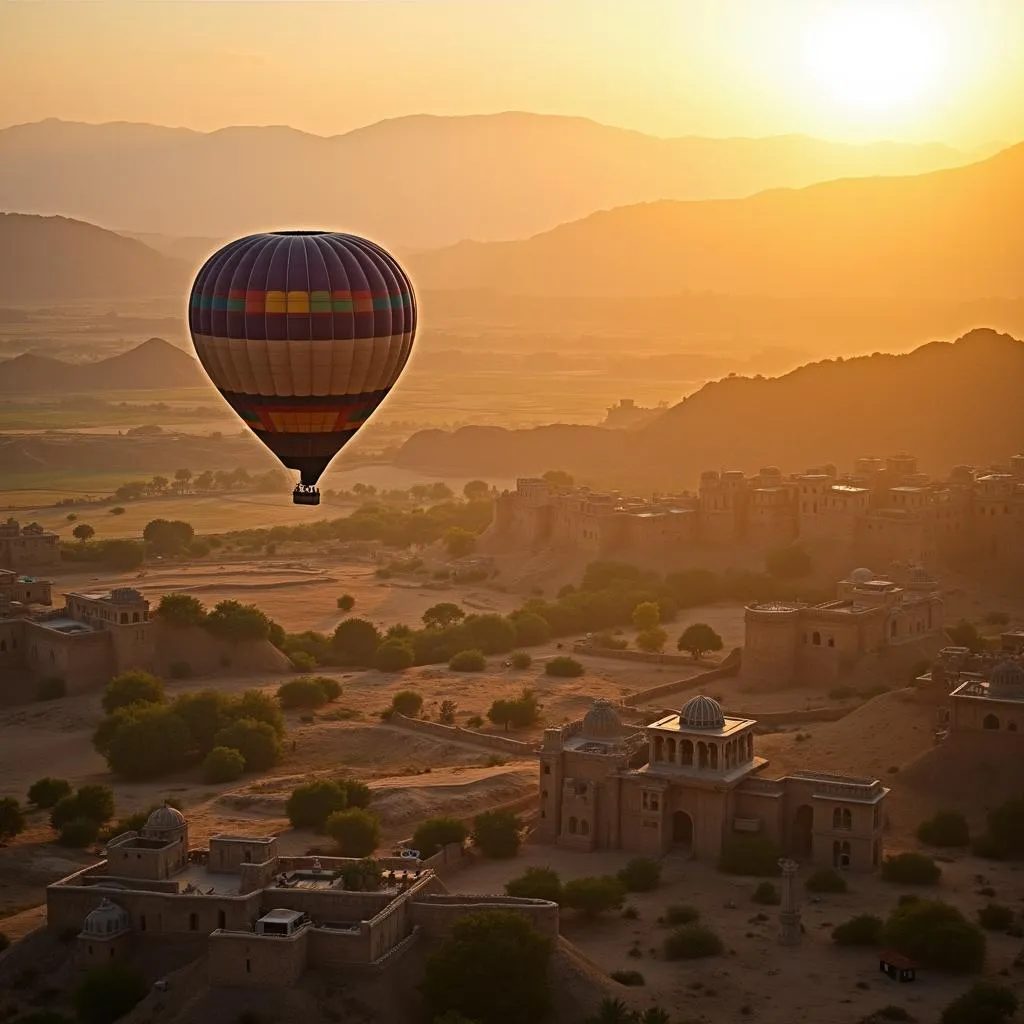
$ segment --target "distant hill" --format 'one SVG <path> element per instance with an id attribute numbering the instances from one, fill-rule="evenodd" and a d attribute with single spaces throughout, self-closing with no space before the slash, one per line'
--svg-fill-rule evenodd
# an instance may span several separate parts
<path id="1" fill-rule="evenodd" d="M 1024 343 L 990 330 L 977 330 L 953 343 L 933 342 L 904 355 L 882 355 L 811 363 L 779 378 L 730 377 L 708 384 L 637 431 L 626 432 L 597 427 L 558 425 L 522 430 L 470 426 L 451 433 L 439 430 L 419 431 L 401 447 L 396 461 L 401 465 L 432 472 L 483 476 L 532 475 L 555 467 L 609 485 L 665 490 L 694 488 L 703 469 L 739 469 L 749 472 L 770 464 L 795 472 L 830 461 L 847 469 L 858 456 L 905 450 L 917 454 L 925 471 L 943 472 L 956 464 L 986 465 L 1007 458 L 1024 447 L 1024 404 L 1020 400 L 1020 383 L 1024 378 Z"/>
<path id="2" fill-rule="evenodd" d="M 914 173 L 962 164 L 978 157 L 940 144 L 911 145 L 883 143 L 855 146 L 796 136 L 756 139 L 658 138 L 573 117 L 511 112 L 463 117 L 417 115 L 387 120 L 339 136 L 321 137 L 280 126 L 227 128 L 207 133 L 143 124 L 118 123 L 95 125 L 49 120 L 0 130 L 0 209 L 71 216 L 123 231 L 218 238 L 284 227 L 322 227 L 366 233 L 387 245 L 410 248 L 443 246 L 465 239 L 488 240 L 522 238 L 606 208 L 659 199 L 701 199 L 743 196 L 768 188 L 804 185 L 843 176 Z"/>
<path id="3" fill-rule="evenodd" d="M 37 301 L 100 299 L 122 299 L 183 294 L 188 285 L 188 265 L 158 253 L 140 242 L 83 222 L 59 216 L 38 216 L 0 212 L 0 302 L 23 303 Z"/>
<path id="4" fill-rule="evenodd" d="M 523 241 L 462 244 L 417 256 L 410 265 L 422 289 L 492 288 L 515 294 L 601 297 L 674 295 L 684 291 L 769 296 L 856 296 L 961 299 L 1024 296 L 1024 231 L 1024 143 L 973 165 L 914 176 L 863 178 L 825 182 L 797 190 L 775 190 L 742 199 L 698 202 L 657 202 L 605 211 Z"/>
<path id="5" fill-rule="evenodd" d="M 69 363 L 33 353 L 28 353 L 0 362 L 0 395 L 15 395 L 55 393 L 82 394 L 113 390 L 154 389 L 208 386 L 209 382 L 198 361 L 186 352 L 160 338 L 153 338 L 117 356 L 86 363 Z"/>

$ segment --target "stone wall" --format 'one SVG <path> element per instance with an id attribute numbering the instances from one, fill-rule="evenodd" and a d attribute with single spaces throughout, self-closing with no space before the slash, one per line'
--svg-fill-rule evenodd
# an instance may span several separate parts
<path id="1" fill-rule="evenodd" d="M 420 927 L 426 936 L 433 938 L 445 936 L 456 920 L 465 915 L 490 910 L 516 911 L 526 915 L 538 931 L 552 938 L 557 938 L 559 925 L 559 909 L 557 904 L 541 900 L 533 900 L 497 895 L 470 896 L 466 895 L 435 895 L 413 900 L 410 904 L 411 921 Z"/>
<path id="2" fill-rule="evenodd" d="M 420 719 L 412 719 L 396 713 L 389 720 L 391 724 L 423 733 L 445 741 L 468 743 L 521 757 L 532 757 L 534 752 L 534 744 L 514 739 L 506 736 L 483 733 L 457 726 L 451 726 Z"/>
<path id="3" fill-rule="evenodd" d="M 306 969 L 310 940 L 310 928 L 306 927 L 293 936 L 262 936 L 255 933 L 217 930 L 209 938 L 209 981 L 212 986 L 268 985 L 272 984 L 288 987 L 296 984 Z"/>
<path id="4" fill-rule="evenodd" d="M 278 861 L 276 857 L 257 864 L 253 863 L 244 863 L 239 866 L 240 881 L 239 886 L 239 893 L 246 894 L 267 887 L 272 881 L 278 872 Z"/>
<path id="5" fill-rule="evenodd" d="M 683 690 L 699 690 L 713 681 L 739 674 L 741 661 L 738 649 L 732 652 L 719 666 L 687 679 L 677 680 L 643 690 L 625 694 L 622 703 L 633 705 L 642 705 Z"/>

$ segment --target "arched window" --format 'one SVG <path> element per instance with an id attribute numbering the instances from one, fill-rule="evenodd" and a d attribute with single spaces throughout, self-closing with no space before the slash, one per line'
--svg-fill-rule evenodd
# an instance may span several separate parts
<path id="1" fill-rule="evenodd" d="M 852 829 L 852 810 L 845 808 L 842 811 L 842 828 L 848 830 Z"/>
<path id="2" fill-rule="evenodd" d="M 832 825 L 833 829 L 837 829 L 841 828 L 841 809 L 837 807 L 833 811 L 833 818 Z"/>
<path id="3" fill-rule="evenodd" d="M 983 720 L 983 728 L 986 730 L 998 730 L 1000 727 L 999 719 L 995 715 L 989 714 Z"/>
<path id="4" fill-rule="evenodd" d="M 577 834 L 578 828 L 578 822 L 576 817 L 570 817 L 568 823 L 568 829 L 569 833 L 573 835 Z"/>
<path id="5" fill-rule="evenodd" d="M 680 763 L 684 766 L 692 766 L 694 761 L 694 746 L 691 740 L 680 740 Z"/>
<path id="6" fill-rule="evenodd" d="M 580 823 L 580 834 L 584 836 L 589 835 L 589 823 L 586 819 L 582 819 Z"/>
<path id="7" fill-rule="evenodd" d="M 820 632 L 816 631 L 812 635 L 812 641 L 813 645 L 820 646 L 821 644 L 821 636 Z"/>
<path id="8" fill-rule="evenodd" d="M 833 637 L 829 637 L 827 641 L 827 646 L 831 648 L 835 648 L 835 641 Z"/>
<path id="9" fill-rule="evenodd" d="M 676 763 L 676 742 L 674 738 L 669 738 L 666 745 L 667 751 L 666 759 L 672 763 Z"/>

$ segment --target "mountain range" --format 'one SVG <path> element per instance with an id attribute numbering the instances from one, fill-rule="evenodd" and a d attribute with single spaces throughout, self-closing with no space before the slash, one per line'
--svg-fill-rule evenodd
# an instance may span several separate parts
<path id="1" fill-rule="evenodd" d="M 574 117 L 511 112 L 459 117 L 416 115 L 387 120 L 337 136 L 321 137 L 281 126 L 231 127 L 211 132 L 129 123 L 88 124 L 50 120 L 0 129 L 0 210 L 64 215 L 120 230 L 203 240 L 287 227 L 321 227 L 363 233 L 399 250 L 445 246 L 464 239 L 491 240 L 524 238 L 603 209 L 661 199 L 690 200 L 738 197 L 775 187 L 798 187 L 837 177 L 911 174 L 968 163 L 980 156 L 938 144 L 843 144 L 799 136 L 759 138 L 659 138 Z M 188 252 L 194 260 L 207 253 Z"/>
<path id="2" fill-rule="evenodd" d="M 0 395 L 53 394 L 88 394 L 102 391 L 196 387 L 209 387 L 209 381 L 196 359 L 181 349 L 160 338 L 151 338 L 137 346 L 113 357 L 84 363 L 70 363 L 29 352 L 0 362 Z"/>
<path id="3" fill-rule="evenodd" d="M 843 179 L 796 189 L 772 190 L 741 199 L 692 202 L 660 201 L 599 212 L 525 240 L 487 243 L 468 242 L 415 256 L 410 263 L 416 282 L 426 290 L 490 288 L 513 294 L 595 296 L 662 296 L 688 291 L 760 296 L 848 296 L 950 299 L 1013 297 L 1024 295 L 1024 231 L 1024 143 L 974 164 L 914 176 Z"/>
<path id="4" fill-rule="evenodd" d="M 925 471 L 943 472 L 955 464 L 988 465 L 1020 451 L 1024 437 L 1024 405 L 1018 400 L 1024 373 L 1024 342 L 981 328 L 953 342 L 932 342 L 904 355 L 884 354 L 811 363 L 778 378 L 732 376 L 704 386 L 643 428 L 627 432 L 598 427 L 557 425 L 521 430 L 471 426 L 452 432 L 429 430 L 416 433 L 399 449 L 397 464 L 423 471 L 464 475 L 525 476 L 559 467 L 581 478 L 618 486 L 670 490 L 692 488 L 704 469 L 740 469 L 751 473 L 768 464 L 795 470 L 831 462 L 847 468 L 859 456 L 907 450 L 918 456 Z"/>

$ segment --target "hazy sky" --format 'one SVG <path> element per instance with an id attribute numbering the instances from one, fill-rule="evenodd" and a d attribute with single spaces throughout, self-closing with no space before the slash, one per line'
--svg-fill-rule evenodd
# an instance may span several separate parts
<path id="1" fill-rule="evenodd" d="M 580 115 L 661 135 L 757 135 L 803 133 L 838 139 L 942 140 L 963 145 L 1024 139 L 1024 0 L 386 0 L 180 2 L 0 0 L 0 125 L 44 119 L 145 121 L 207 130 L 230 124 L 286 124 L 320 134 L 335 134 L 388 117 L 412 113 L 467 114 L 513 109 Z"/>

